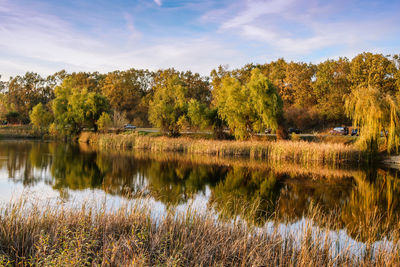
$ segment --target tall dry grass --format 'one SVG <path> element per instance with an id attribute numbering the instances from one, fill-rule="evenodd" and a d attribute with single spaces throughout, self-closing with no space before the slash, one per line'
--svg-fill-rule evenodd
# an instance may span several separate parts
<path id="1" fill-rule="evenodd" d="M 168 152 L 179 152 L 205 154 L 220 156 L 241 156 L 253 159 L 265 159 L 271 162 L 292 162 L 304 164 L 314 163 L 321 164 L 338 164 L 346 162 L 360 162 L 366 159 L 364 152 L 352 145 L 298 141 L 228 141 L 191 139 L 186 137 L 180 138 L 156 137 L 142 136 L 136 133 L 126 134 L 102 134 L 86 133 L 79 138 L 79 141 L 105 148 L 124 149 L 142 149 L 157 152 L 165 151 Z"/>
<path id="2" fill-rule="evenodd" d="M 394 241 L 397 245 L 381 250 L 368 243 L 365 250 L 357 254 L 351 246 L 337 247 L 330 242 L 330 234 L 322 229 L 318 230 L 310 223 L 293 235 L 283 235 L 278 230 L 268 231 L 246 227 L 238 221 L 234 223 L 217 222 L 213 216 L 199 215 L 189 208 L 184 214 L 171 212 L 157 220 L 152 217 L 146 205 L 126 205 L 112 212 L 107 212 L 105 206 L 98 208 L 99 204 L 70 208 L 58 205 L 29 204 L 23 200 L 10 203 L 0 210 L 0 265 L 35 266 L 93 266 L 97 265 L 110 266 L 152 266 L 156 265 L 163 266 L 395 266 L 400 264 L 400 253 L 398 241 Z M 311 217 L 321 216 L 318 209 L 313 209 Z M 323 218 L 326 224 L 331 223 L 331 216 Z"/>

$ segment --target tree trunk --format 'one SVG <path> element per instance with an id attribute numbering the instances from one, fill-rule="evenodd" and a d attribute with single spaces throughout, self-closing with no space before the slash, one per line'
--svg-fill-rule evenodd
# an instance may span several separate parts
<path id="1" fill-rule="evenodd" d="M 285 127 L 285 120 L 282 115 L 282 117 L 278 119 L 278 127 L 276 131 L 276 134 L 277 140 L 284 140 L 288 139 L 288 134 Z"/>

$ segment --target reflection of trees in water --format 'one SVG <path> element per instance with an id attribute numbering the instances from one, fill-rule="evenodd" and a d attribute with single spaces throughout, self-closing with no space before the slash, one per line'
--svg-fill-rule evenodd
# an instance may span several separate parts
<path id="1" fill-rule="evenodd" d="M 381 233 L 398 225 L 400 217 L 400 181 L 397 170 L 371 169 L 364 171 L 359 170 L 348 172 L 341 170 L 335 175 L 334 170 L 329 170 L 331 177 L 317 176 L 320 178 L 312 179 L 303 171 L 298 172 L 299 166 L 291 171 L 264 165 L 259 168 L 248 163 L 236 164 L 237 159 L 231 164 L 222 165 L 198 163 L 188 156 L 184 159 L 165 156 L 158 159 L 133 154 L 125 155 L 97 152 L 85 148 L 61 143 L 20 142 L 0 142 L 0 168 L 6 170 L 10 179 L 29 187 L 43 181 L 59 191 L 61 196 L 68 196 L 68 190 L 101 189 L 110 194 L 131 197 L 143 192 L 162 202 L 168 206 L 181 204 L 192 198 L 197 194 L 204 194 L 208 186 L 212 194 L 208 204 L 220 212 L 221 218 L 232 219 L 238 216 L 257 225 L 262 225 L 271 215 L 279 219 L 296 220 L 302 217 L 311 203 L 316 204 L 326 213 L 338 208 L 340 215 L 337 220 L 338 225 L 345 226 L 353 237 L 366 238 L 366 231 L 375 231 L 377 237 Z M 354 178 L 347 177 L 350 172 Z"/>
<path id="2" fill-rule="evenodd" d="M 153 161 L 147 170 L 146 175 L 148 183 L 148 189 L 152 197 L 168 205 L 175 205 L 183 203 L 192 198 L 195 194 L 202 193 L 204 194 L 207 184 L 211 187 L 225 175 L 226 169 L 221 167 L 204 165 L 196 165 L 173 161 L 157 162 Z"/>
<path id="3" fill-rule="evenodd" d="M 0 144 L 0 169 L 6 170 L 9 178 L 16 182 L 20 182 L 25 186 L 32 186 L 43 180 L 47 182 L 50 178 L 46 176 L 46 172 L 51 161 L 51 157 L 49 155 L 49 146 L 44 146 L 38 142 L 12 141 L 2 141 Z"/>
<path id="4" fill-rule="evenodd" d="M 251 170 L 241 167 L 233 167 L 227 174 L 224 180 L 220 181 L 212 191 L 210 203 L 220 214 L 224 219 L 233 219 L 238 216 L 258 225 L 263 225 L 266 219 L 270 217 L 275 210 L 275 206 L 279 197 L 280 190 L 283 184 L 279 181 L 280 177 L 269 171 Z"/>
<path id="5" fill-rule="evenodd" d="M 54 160 L 51 166 L 51 173 L 54 179 L 53 188 L 58 189 L 68 188 L 75 190 L 81 190 L 89 188 L 99 188 L 103 184 L 104 174 L 99 168 L 96 163 L 97 154 L 93 152 L 80 153 L 79 147 L 68 145 L 60 145 L 55 148 L 53 160 Z"/>
<path id="6" fill-rule="evenodd" d="M 279 218 L 291 221 L 299 219 L 305 215 L 311 205 L 318 205 L 322 211 L 328 213 L 334 209 L 339 207 L 348 201 L 353 185 L 353 179 L 317 180 L 311 180 L 303 176 L 296 176 L 298 177 L 286 179 L 285 184 L 281 190 L 276 214 Z"/>
<path id="7" fill-rule="evenodd" d="M 354 177 L 356 184 L 351 193 L 349 201 L 345 203 L 341 211 L 341 218 L 350 234 L 363 240 L 369 237 L 373 236 L 378 239 L 381 235 L 395 227 L 399 228 L 400 210 L 400 204 L 399 200 L 400 194 L 400 183 L 397 170 L 370 169 L 362 173 L 358 176 Z"/>

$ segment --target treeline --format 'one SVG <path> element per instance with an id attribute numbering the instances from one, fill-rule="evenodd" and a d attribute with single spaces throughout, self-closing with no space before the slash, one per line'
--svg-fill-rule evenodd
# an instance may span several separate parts
<path id="1" fill-rule="evenodd" d="M 317 65 L 303 62 L 287 62 L 283 59 L 264 64 L 249 64 L 239 69 L 229 70 L 222 65 L 211 72 L 208 78 L 189 71 L 181 72 L 174 69 L 154 71 L 132 69 L 125 71 L 115 71 L 107 74 L 93 73 L 68 73 L 61 71 L 45 78 L 35 73 L 29 72 L 22 76 L 11 77 L 8 81 L 0 83 L 0 119 L 13 123 L 32 123 L 38 130 L 65 135 L 77 134 L 85 128 L 97 130 L 120 126 L 129 123 L 143 127 L 154 126 L 171 135 L 176 135 L 187 129 L 213 129 L 216 137 L 223 137 L 225 133 L 224 129 L 228 128 L 235 137 L 241 139 L 247 138 L 267 128 L 277 129 L 277 133 L 283 135 L 286 127 L 295 127 L 304 130 L 319 129 L 334 125 L 349 124 L 351 115 L 345 108 L 345 98 L 360 88 L 375 88 L 383 95 L 389 95 L 397 99 L 400 87 L 400 56 L 385 56 L 381 54 L 363 53 L 351 59 L 327 60 Z"/>

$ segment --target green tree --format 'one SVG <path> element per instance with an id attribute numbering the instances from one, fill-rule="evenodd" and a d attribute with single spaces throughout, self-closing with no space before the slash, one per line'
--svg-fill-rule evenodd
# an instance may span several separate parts
<path id="1" fill-rule="evenodd" d="M 198 74 L 194 74 L 190 72 L 178 72 L 173 69 L 166 69 L 168 70 L 159 71 L 154 75 L 153 92 L 153 97 L 150 102 L 149 111 L 149 118 L 151 123 L 170 135 L 174 136 L 178 135 L 183 126 L 189 125 L 188 110 L 189 103 L 192 99 L 208 106 L 210 102 L 210 91 L 208 79 L 202 77 Z"/>
<path id="2" fill-rule="evenodd" d="M 210 117 L 209 115 L 210 111 L 206 104 L 200 102 L 192 98 L 188 104 L 188 118 L 190 119 L 190 123 L 191 125 L 200 129 L 204 129 L 210 126 L 211 124 Z"/>
<path id="3" fill-rule="evenodd" d="M 111 126 L 112 122 L 111 118 L 109 114 L 105 112 L 103 112 L 100 117 L 97 121 L 96 123 L 100 131 L 107 132 L 108 128 Z"/>
<path id="4" fill-rule="evenodd" d="M 371 86 L 366 88 L 360 87 L 352 92 L 346 99 L 345 106 L 348 116 L 352 118 L 354 127 L 360 128 L 360 135 L 359 142 L 366 151 L 375 152 L 378 150 L 379 140 L 382 132 L 385 137 L 385 143 L 388 153 L 394 149 L 398 150 L 400 138 L 400 109 L 395 97 L 376 88 Z"/>
<path id="5" fill-rule="evenodd" d="M 187 108 L 187 104 L 185 96 L 187 93 L 187 89 L 177 75 L 165 77 L 165 81 L 161 84 L 157 84 L 154 89 L 154 95 L 153 99 L 150 103 L 149 112 L 149 118 L 152 124 L 160 128 L 163 132 L 167 132 L 170 136 L 176 136 L 180 130 L 179 120 L 186 116 Z"/>
<path id="6" fill-rule="evenodd" d="M 63 81 L 62 85 L 57 87 L 55 91 L 56 98 L 53 100 L 52 106 L 55 122 L 58 132 L 69 135 L 70 134 L 76 134 L 82 131 L 84 127 L 94 128 L 97 132 L 97 121 L 103 112 L 109 112 L 109 103 L 105 97 L 95 92 L 89 92 L 89 90 L 83 87 L 70 87 L 75 85 L 73 76 L 69 76 Z"/>
<path id="7" fill-rule="evenodd" d="M 250 137 L 254 132 L 258 132 L 267 127 L 277 129 L 282 119 L 283 104 L 281 99 L 278 94 L 276 89 L 258 69 L 252 69 L 249 82 L 243 84 L 237 79 L 231 76 L 226 76 L 222 78 L 221 85 L 213 90 L 214 102 L 222 119 L 226 121 L 236 138 L 243 139 Z"/>
<path id="8" fill-rule="evenodd" d="M 44 107 L 42 103 L 38 103 L 32 110 L 29 115 L 30 116 L 30 120 L 34 128 L 38 131 L 42 133 L 47 131 L 49 126 L 52 121 L 52 114 Z"/>

